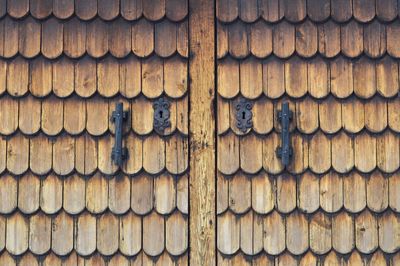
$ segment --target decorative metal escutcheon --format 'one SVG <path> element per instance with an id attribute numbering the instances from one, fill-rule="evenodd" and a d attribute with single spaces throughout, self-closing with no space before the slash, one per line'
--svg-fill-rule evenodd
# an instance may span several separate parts
<path id="1" fill-rule="evenodd" d="M 155 101 L 153 104 L 154 113 L 153 126 L 155 130 L 158 134 L 163 134 L 163 133 L 165 129 L 170 127 L 171 126 L 170 117 L 170 104 L 168 100 L 166 98 L 162 97 Z"/>
<path id="2" fill-rule="evenodd" d="M 282 127 L 281 134 L 281 146 L 276 149 L 277 157 L 281 159 L 283 166 L 286 167 L 289 165 L 291 158 L 293 155 L 293 150 L 290 143 L 290 131 L 289 129 L 291 119 L 292 121 L 293 114 L 291 110 L 290 112 L 289 105 L 286 101 L 285 103 L 283 103 L 280 111 L 278 111 L 278 118 L 280 123 Z"/>
<path id="3" fill-rule="evenodd" d="M 253 118 L 252 110 L 253 104 L 248 100 L 244 98 L 239 98 L 235 105 L 236 113 L 236 125 L 239 130 L 244 133 L 248 131 L 247 130 L 252 128 L 253 127 L 252 116 Z"/>
<path id="4" fill-rule="evenodd" d="M 111 120 L 115 125 L 115 143 L 113 148 L 112 149 L 111 159 L 118 167 L 122 167 L 123 163 L 123 161 L 127 159 L 128 157 L 128 152 L 126 147 L 122 147 L 123 122 L 127 121 L 128 116 L 128 112 L 127 111 L 123 111 L 123 103 L 117 103 L 115 109 L 112 114 Z"/>

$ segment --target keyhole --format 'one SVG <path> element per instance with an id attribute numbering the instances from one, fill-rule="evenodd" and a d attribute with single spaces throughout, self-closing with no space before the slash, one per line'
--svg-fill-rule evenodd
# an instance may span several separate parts
<path id="1" fill-rule="evenodd" d="M 243 113 L 242 111 L 242 119 L 243 119 L 247 118 L 244 116 L 246 116 L 244 111 Z"/>
<path id="2" fill-rule="evenodd" d="M 163 111 L 161 109 L 159 112 L 159 117 L 162 118 L 163 118 Z"/>

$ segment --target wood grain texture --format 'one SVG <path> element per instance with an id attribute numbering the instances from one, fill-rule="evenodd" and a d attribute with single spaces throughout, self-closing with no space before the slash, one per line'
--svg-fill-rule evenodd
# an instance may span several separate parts
<path id="1" fill-rule="evenodd" d="M 191 170 L 189 179 L 190 187 L 190 242 L 191 251 L 189 263 L 193 265 L 211 265 L 216 264 L 215 243 L 215 224 L 216 220 L 215 215 L 215 127 L 214 101 L 215 95 L 215 82 L 214 63 L 215 51 L 214 28 L 214 9 L 215 5 L 214 1 L 199 0 L 190 0 L 191 14 L 189 18 L 189 42 L 192 59 L 189 64 L 189 71 L 191 80 L 190 93 L 190 104 L 191 108 L 189 117 L 191 137 L 190 140 L 190 168 Z"/>

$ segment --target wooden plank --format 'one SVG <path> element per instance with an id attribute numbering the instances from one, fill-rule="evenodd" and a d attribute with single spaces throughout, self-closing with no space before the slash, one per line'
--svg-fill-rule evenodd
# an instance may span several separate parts
<path id="1" fill-rule="evenodd" d="M 190 142 L 190 197 L 190 243 L 191 251 L 189 264 L 194 265 L 216 265 L 215 242 L 215 181 L 215 116 L 214 112 L 215 88 L 215 75 L 214 71 L 215 57 L 214 23 L 215 5 L 214 1 L 200 0 L 190 0 L 189 2 L 191 13 L 189 20 L 189 42 L 192 58 L 190 62 L 189 71 L 191 82 L 190 104 L 191 108 L 189 117 L 191 137 Z"/>

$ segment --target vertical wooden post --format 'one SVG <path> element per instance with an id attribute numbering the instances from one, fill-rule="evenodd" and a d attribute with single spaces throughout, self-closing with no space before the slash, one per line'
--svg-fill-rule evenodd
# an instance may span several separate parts
<path id="1" fill-rule="evenodd" d="M 215 241 L 216 233 L 215 196 L 216 165 L 215 160 L 215 116 L 214 112 L 215 84 L 215 6 L 214 0 L 189 0 L 190 15 L 189 22 L 189 35 L 190 59 L 189 67 L 190 83 L 190 180 L 190 254 L 190 265 L 216 265 Z"/>

